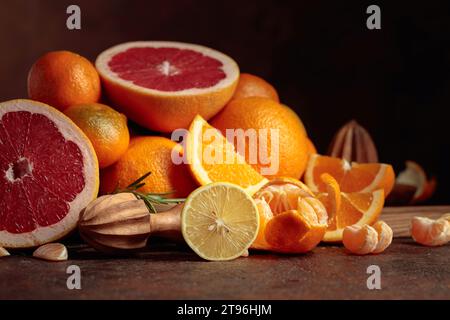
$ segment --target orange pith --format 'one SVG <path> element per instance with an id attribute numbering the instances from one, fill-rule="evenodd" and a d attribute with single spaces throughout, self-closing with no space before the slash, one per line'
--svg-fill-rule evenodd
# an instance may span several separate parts
<path id="1" fill-rule="evenodd" d="M 284 253 L 304 253 L 313 249 L 322 239 L 326 231 L 327 225 L 326 221 L 327 219 L 325 208 L 314 196 L 310 190 L 300 181 L 290 178 L 277 178 L 269 182 L 254 195 L 254 197 L 260 216 L 260 227 L 258 235 L 252 246 L 253 249 L 265 250 Z"/>
<path id="2" fill-rule="evenodd" d="M 234 151 L 234 146 L 228 142 L 222 134 L 207 123 L 199 114 L 194 120 L 191 125 L 187 139 L 186 150 L 190 164 L 189 166 L 194 177 L 200 185 L 205 185 L 214 182 L 228 182 L 236 184 L 242 187 L 251 194 L 257 191 L 267 180 L 246 163 L 244 159 Z"/>
<path id="3" fill-rule="evenodd" d="M 341 192 L 337 183 L 329 174 L 323 174 L 321 178 L 326 186 L 327 192 L 319 193 L 318 198 L 325 206 L 329 215 L 328 220 L 328 228 L 323 240 L 329 242 L 341 241 L 343 229 L 348 226 L 355 225 L 373 224 L 378 218 L 384 206 L 384 193 L 383 188 L 375 191 L 363 193 L 364 192 L 347 193 Z"/>
<path id="4" fill-rule="evenodd" d="M 305 181 L 308 186 L 314 192 L 326 192 L 326 185 L 321 179 L 322 173 L 328 173 L 337 181 L 342 192 L 350 193 L 357 192 L 371 192 L 378 189 L 383 189 L 385 194 L 388 195 L 392 189 L 395 181 L 395 175 L 392 166 L 387 164 L 374 163 L 360 164 L 354 162 L 350 163 L 342 159 L 315 154 L 311 156 L 305 174 Z"/>

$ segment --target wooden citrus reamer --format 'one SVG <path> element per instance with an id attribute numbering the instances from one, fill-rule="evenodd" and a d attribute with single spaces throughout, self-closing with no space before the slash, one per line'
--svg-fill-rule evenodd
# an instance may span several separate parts
<path id="1" fill-rule="evenodd" d="M 165 210 L 156 214 L 151 214 L 144 201 L 138 199 L 131 193 L 119 193 L 110 195 L 102 196 L 90 204 L 81 214 L 78 226 L 80 234 L 83 239 L 97 250 L 105 252 L 115 252 L 142 248 L 146 246 L 147 240 L 151 235 L 155 235 L 167 238 L 181 238 L 181 222 L 180 217 L 183 204 L 160 206 L 158 211 Z"/>

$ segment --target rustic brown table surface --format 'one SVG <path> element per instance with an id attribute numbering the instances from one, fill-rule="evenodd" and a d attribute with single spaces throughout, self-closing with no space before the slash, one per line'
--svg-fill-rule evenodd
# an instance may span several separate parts
<path id="1" fill-rule="evenodd" d="M 450 299 L 450 244 L 440 247 L 430 248 L 417 245 L 409 238 L 397 238 L 385 253 L 379 255 L 357 256 L 349 255 L 342 246 L 321 245 L 309 254 L 292 256 L 258 253 L 229 262 L 204 262 L 183 246 L 163 245 L 129 256 L 117 258 L 100 254 L 84 245 L 69 245 L 70 261 L 54 263 L 32 259 L 29 252 L 17 253 L 13 256 L 0 259 L 0 299 Z M 81 290 L 68 290 L 66 284 L 68 276 L 66 269 L 71 265 L 78 265 L 81 270 Z M 367 269 L 372 264 L 381 268 L 381 290 L 368 290 L 367 285 Z"/>

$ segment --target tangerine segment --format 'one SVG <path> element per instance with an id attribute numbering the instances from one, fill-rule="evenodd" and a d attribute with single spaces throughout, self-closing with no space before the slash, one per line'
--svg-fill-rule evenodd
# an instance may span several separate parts
<path id="1" fill-rule="evenodd" d="M 378 235 L 378 242 L 376 247 L 373 251 L 373 253 L 380 253 L 384 251 L 385 249 L 389 247 L 392 242 L 393 236 L 393 232 L 391 228 L 388 224 L 383 221 L 379 220 L 381 221 L 378 221 L 372 226 L 376 231 Z"/>
<path id="2" fill-rule="evenodd" d="M 211 126 L 199 115 L 197 115 L 191 125 L 187 139 L 186 148 L 192 174 L 199 184 L 204 185 L 214 182 L 227 182 L 239 185 L 245 189 L 250 194 L 254 194 L 263 185 L 269 181 L 262 176 L 244 161 L 246 160 L 236 152 L 234 146 L 217 130 Z"/>
<path id="3" fill-rule="evenodd" d="M 340 210 L 341 204 L 341 194 L 339 185 L 335 179 L 327 173 L 321 174 L 321 180 L 326 184 L 328 197 L 330 199 L 327 214 L 328 212 L 328 223 L 331 224 L 336 225 L 337 221 L 337 214 Z"/>
<path id="4" fill-rule="evenodd" d="M 238 186 L 233 184 L 220 182 L 221 183 L 214 183 L 201 187 L 194 191 L 186 200 L 181 216 L 181 225 L 183 237 L 189 246 L 201 257 L 207 260 L 217 261 L 234 259 L 244 254 L 255 239 L 257 235 L 259 226 L 259 219 L 258 210 L 255 203 L 245 190 Z"/>
<path id="5" fill-rule="evenodd" d="M 348 226 L 355 225 L 373 224 L 378 218 L 384 206 L 384 191 L 382 189 L 369 193 L 341 193 L 341 205 L 339 210 L 337 211 L 335 219 L 329 221 L 328 229 L 324 237 L 323 241 L 328 242 L 332 242 L 341 241 L 343 229 Z M 333 201 L 326 192 L 318 195 L 318 199 L 322 202 L 327 209 L 327 212 L 332 211 Z"/>
<path id="6" fill-rule="evenodd" d="M 368 225 L 353 225 L 345 227 L 343 234 L 343 243 L 346 249 L 355 254 L 364 255 L 372 252 L 376 249 L 378 241 L 378 235 L 375 229 Z"/>
<path id="7" fill-rule="evenodd" d="M 315 154 L 310 158 L 305 175 L 305 181 L 308 186 L 314 192 L 326 192 L 327 186 L 321 179 L 322 173 L 327 173 L 335 178 L 343 192 L 351 193 L 356 192 L 371 192 L 378 189 L 384 189 L 385 195 L 389 194 L 394 186 L 395 178 L 395 174 L 391 165 L 376 163 L 368 163 L 360 164 L 354 162 L 350 163 L 344 159 L 336 158 Z"/>
<path id="8" fill-rule="evenodd" d="M 256 238 L 251 247 L 255 249 L 265 249 L 270 247 L 265 238 L 265 232 L 267 223 L 273 218 L 273 214 L 271 209 L 267 202 L 263 199 L 254 199 L 258 210 L 259 218 L 259 230 Z"/>

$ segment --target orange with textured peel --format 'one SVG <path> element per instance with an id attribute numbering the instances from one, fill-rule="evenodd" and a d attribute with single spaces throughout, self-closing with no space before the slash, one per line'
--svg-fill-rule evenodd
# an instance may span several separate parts
<path id="1" fill-rule="evenodd" d="M 304 172 L 308 158 L 308 147 L 305 127 L 300 119 L 294 111 L 288 107 L 266 98 L 251 97 L 242 99 L 234 99 L 211 121 L 211 125 L 220 130 L 222 134 L 226 134 L 227 129 L 240 130 L 249 133 L 254 133 L 258 138 L 256 143 L 259 154 L 249 148 L 251 140 L 243 136 L 235 137 L 233 142 L 237 150 L 245 143 L 245 150 L 239 152 L 245 152 L 245 160 L 259 172 L 268 178 L 281 177 L 285 176 L 299 179 Z M 267 155 L 267 159 L 261 158 L 261 153 Z M 268 168 L 273 168 L 273 172 L 267 172 Z"/>
<path id="2" fill-rule="evenodd" d="M 46 54 L 37 60 L 29 72 L 28 77 L 28 94 L 30 99 L 46 103 L 62 111 L 72 105 L 86 103 L 95 103 L 100 99 L 101 89 L 100 78 L 95 68 L 90 61 L 79 55 L 68 51 L 54 51 Z"/>
<path id="3" fill-rule="evenodd" d="M 270 99 L 274 101 L 279 102 L 279 97 L 277 92 L 273 86 L 269 83 L 263 79 L 257 76 L 251 74 L 245 73 L 240 74 L 238 85 L 232 99 L 238 99 L 250 97 L 262 97 Z"/>
<path id="4" fill-rule="evenodd" d="M 100 168 L 104 168 L 114 163 L 125 153 L 128 148 L 130 137 L 126 117 L 108 106 L 102 104 L 94 103 L 92 104 L 84 104 L 72 106 L 66 109 L 64 113 L 76 123 L 88 137 L 92 143 L 96 152 L 99 162 Z"/>
<path id="5" fill-rule="evenodd" d="M 116 188 L 123 189 L 150 171 L 151 175 L 144 180 L 145 185 L 138 190 L 145 193 L 171 193 L 167 196 L 174 197 L 186 197 L 195 189 L 196 185 L 189 173 L 189 170 L 185 164 L 175 164 L 172 159 L 172 152 L 176 151 L 182 154 L 183 150 L 177 143 L 165 137 L 146 136 L 132 138 L 128 149 L 125 153 L 118 161 L 101 172 L 101 191 L 103 194 L 113 192 Z"/>

